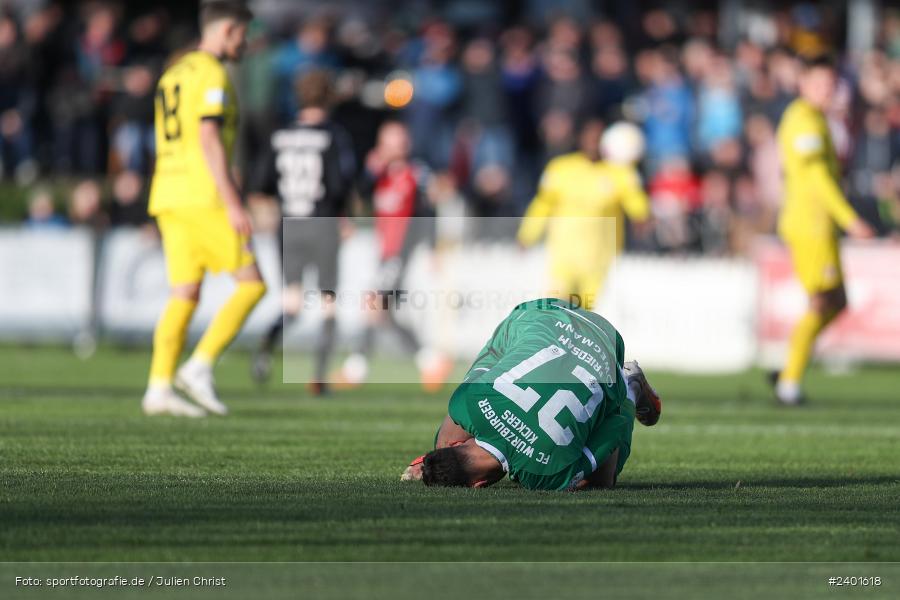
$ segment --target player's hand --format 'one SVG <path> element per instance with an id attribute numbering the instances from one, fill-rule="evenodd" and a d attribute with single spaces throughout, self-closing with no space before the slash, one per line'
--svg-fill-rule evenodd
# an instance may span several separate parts
<path id="1" fill-rule="evenodd" d="M 378 176 L 384 171 L 386 164 L 380 152 L 376 149 L 372 149 L 366 156 L 365 163 L 366 170 L 373 175 Z"/>
<path id="2" fill-rule="evenodd" d="M 242 236 L 250 236 L 252 233 L 252 223 L 248 213 L 241 205 L 228 207 L 228 215 L 229 221 L 234 229 Z"/>
<path id="3" fill-rule="evenodd" d="M 401 477 L 401 481 L 420 481 L 422 478 L 423 461 L 424 455 L 414 460 L 405 470 Z"/>
<path id="4" fill-rule="evenodd" d="M 857 219 L 850 224 L 851 225 L 847 228 L 847 232 L 852 238 L 859 239 L 871 239 L 877 236 L 872 227 L 862 219 Z"/>

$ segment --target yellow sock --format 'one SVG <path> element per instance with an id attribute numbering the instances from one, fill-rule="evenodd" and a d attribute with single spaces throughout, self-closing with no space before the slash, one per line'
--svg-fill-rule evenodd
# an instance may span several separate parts
<path id="1" fill-rule="evenodd" d="M 150 373 L 150 385 L 170 385 L 172 380 L 177 362 L 182 350 L 191 318 L 196 307 L 196 302 L 180 298 L 170 298 L 158 322 L 154 333 L 153 350 Z"/>
<path id="2" fill-rule="evenodd" d="M 809 310 L 805 313 L 795 326 L 791 336 L 788 357 L 785 367 L 781 373 L 779 380 L 783 382 L 799 383 L 805 371 L 810 359 L 816 338 L 828 320 L 816 311 Z"/>
<path id="3" fill-rule="evenodd" d="M 214 362 L 238 333 L 248 315 L 266 292 L 266 285 L 260 281 L 238 282 L 237 288 L 227 302 L 221 307 L 199 342 L 194 352 L 194 358 L 210 364 Z"/>

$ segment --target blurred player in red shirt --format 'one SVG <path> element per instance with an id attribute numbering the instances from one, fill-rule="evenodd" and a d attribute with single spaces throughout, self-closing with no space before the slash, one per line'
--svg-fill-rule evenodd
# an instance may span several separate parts
<path id="1" fill-rule="evenodd" d="M 392 330 L 407 351 L 413 354 L 425 389 L 431 391 L 439 389 L 452 369 L 452 363 L 435 350 L 423 346 L 413 331 L 397 319 L 397 299 L 410 258 L 418 245 L 433 238 L 432 210 L 424 189 L 429 177 L 428 168 L 410 160 L 411 141 L 406 125 L 390 120 L 380 127 L 375 148 L 366 157 L 364 181 L 361 187 L 365 195 L 370 195 L 379 245 L 379 266 L 372 284 L 367 325 L 360 347 L 349 356 L 334 379 L 336 385 L 355 386 L 363 383 L 369 373 L 368 360 L 374 345 L 377 328 L 382 327 Z"/>

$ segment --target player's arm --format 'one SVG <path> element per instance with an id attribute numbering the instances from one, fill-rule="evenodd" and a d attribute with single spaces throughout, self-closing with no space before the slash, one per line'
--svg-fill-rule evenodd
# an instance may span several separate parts
<path id="1" fill-rule="evenodd" d="M 437 434 L 435 442 L 435 449 L 449 447 L 457 443 L 465 442 L 473 436 L 453 421 L 448 414 L 444 419 Z"/>
<path id="2" fill-rule="evenodd" d="M 872 231 L 859 216 L 847 200 L 836 179 L 831 173 L 827 160 L 825 134 L 812 125 L 806 127 L 798 127 L 798 131 L 792 135 L 788 142 L 792 146 L 791 150 L 798 156 L 801 167 L 799 177 L 822 204 L 833 220 L 843 229 L 855 237 L 871 237 Z"/>
<path id="3" fill-rule="evenodd" d="M 805 166 L 805 179 L 824 205 L 827 211 L 834 221 L 851 236 L 861 238 L 868 238 L 873 237 L 874 233 L 871 228 L 859 216 L 847 200 L 837 182 L 830 172 L 824 160 L 816 160 Z"/>
<path id="4" fill-rule="evenodd" d="M 204 66 L 197 76 L 199 83 L 199 92 L 197 112 L 200 118 L 199 141 L 204 158 L 217 190 L 226 208 L 231 224 L 240 235 L 249 235 L 251 231 L 251 222 L 242 205 L 240 192 L 232 173 L 222 136 L 222 126 L 225 113 L 225 104 L 227 100 L 228 79 L 226 71 L 221 64 Z"/>
<path id="5" fill-rule="evenodd" d="M 250 219 L 242 205 L 240 193 L 232 175 L 224 145 L 221 136 L 221 120 L 210 117 L 206 117 L 201 120 L 199 131 L 200 144 L 209 170 L 228 213 L 232 225 L 240 235 L 249 235 L 252 231 Z"/>
<path id="6" fill-rule="evenodd" d="M 630 445 L 633 416 L 627 413 L 608 416 L 598 423 L 586 442 L 583 452 L 591 466 L 591 473 L 586 475 L 583 481 L 576 485 L 576 489 L 597 488 L 610 488 L 614 486 L 618 469 L 620 458 L 626 458 L 630 450 Z"/>
<path id="7" fill-rule="evenodd" d="M 621 183 L 621 206 L 627 217 L 633 222 L 640 223 L 647 221 L 650 215 L 650 203 L 647 195 L 644 190 L 640 177 L 634 169 L 629 169 L 622 174 Z"/>
<path id="8" fill-rule="evenodd" d="M 537 243 L 543 235 L 549 218 L 554 212 L 557 200 L 557 194 L 554 182 L 555 163 L 551 162 L 546 168 L 541 178 L 537 194 L 526 211 L 517 234 L 517 240 L 521 246 L 528 247 Z"/>

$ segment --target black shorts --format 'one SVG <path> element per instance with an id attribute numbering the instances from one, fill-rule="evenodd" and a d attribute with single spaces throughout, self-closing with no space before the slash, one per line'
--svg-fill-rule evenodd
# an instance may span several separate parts
<path id="1" fill-rule="evenodd" d="M 340 234 L 337 218 L 310 218 L 306 219 L 284 219 L 282 223 L 281 236 L 282 258 L 284 285 L 302 284 L 304 272 L 310 267 L 315 268 L 317 279 L 317 289 L 324 291 L 336 291 L 338 280 L 338 257 L 340 246 Z"/>

